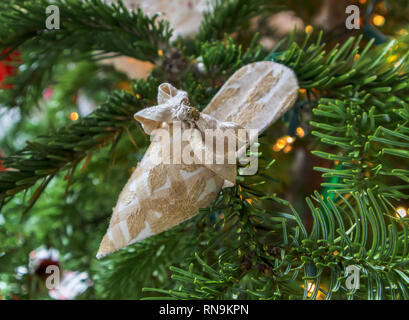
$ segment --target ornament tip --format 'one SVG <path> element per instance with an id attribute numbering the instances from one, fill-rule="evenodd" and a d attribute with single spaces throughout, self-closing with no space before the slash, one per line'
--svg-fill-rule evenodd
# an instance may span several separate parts
<path id="1" fill-rule="evenodd" d="M 99 252 L 98 252 L 96 256 L 96 259 L 99 260 L 105 256 L 107 255 Z"/>

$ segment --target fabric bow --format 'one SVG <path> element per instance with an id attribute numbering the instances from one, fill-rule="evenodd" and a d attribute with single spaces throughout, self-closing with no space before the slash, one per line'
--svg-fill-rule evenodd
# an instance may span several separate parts
<path id="1" fill-rule="evenodd" d="M 226 122 L 220 121 L 211 116 L 200 112 L 195 108 L 191 106 L 186 92 L 177 89 L 168 83 L 162 83 L 158 89 L 158 105 L 146 108 L 138 112 L 134 115 L 135 119 L 140 122 L 145 132 L 150 135 L 155 135 L 155 131 L 162 128 L 164 122 L 170 126 L 179 123 L 182 131 L 192 150 L 195 164 L 201 164 L 221 177 L 226 181 L 224 187 L 235 185 L 237 150 L 245 148 L 247 138 L 245 129 L 232 122 Z"/>

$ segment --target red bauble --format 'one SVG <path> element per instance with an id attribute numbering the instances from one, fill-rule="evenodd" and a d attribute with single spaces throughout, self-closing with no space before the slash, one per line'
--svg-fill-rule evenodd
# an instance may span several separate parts
<path id="1" fill-rule="evenodd" d="M 46 278 L 51 274 L 46 272 L 48 267 L 52 265 L 54 265 L 58 267 L 59 269 L 59 262 L 51 259 L 43 259 L 39 261 L 39 264 L 35 270 L 35 274 L 41 278 Z"/>
<path id="2" fill-rule="evenodd" d="M 0 60 L 0 89 L 8 89 L 12 88 L 12 85 L 8 83 L 4 83 L 7 81 L 7 77 L 15 74 L 17 70 L 16 65 L 21 61 L 20 58 L 20 54 L 18 51 L 14 51 L 9 54 L 4 60 Z M 9 50 L 7 49 L 0 54 L 3 55 L 7 54 Z"/>
<path id="3" fill-rule="evenodd" d="M 40 278 L 44 280 L 50 275 L 46 267 L 52 266 L 56 266 L 60 269 L 59 257 L 59 253 L 56 249 L 49 247 L 43 246 L 37 249 L 30 252 L 29 257 L 29 269 L 31 274 L 36 274 Z"/>
<path id="4" fill-rule="evenodd" d="M 2 165 L 3 161 L 2 162 L 1 157 L 3 157 L 1 150 L 0 151 L 0 173 L 2 171 L 6 171 L 6 169 L 4 165 Z"/>

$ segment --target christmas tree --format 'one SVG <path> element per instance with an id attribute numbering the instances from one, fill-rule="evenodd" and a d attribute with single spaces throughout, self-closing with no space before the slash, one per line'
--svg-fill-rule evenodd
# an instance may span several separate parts
<path id="1" fill-rule="evenodd" d="M 298 1 L 266 0 L 158 1 L 135 1 L 71 0 L 2 0 L 0 6 L 0 297 L 6 299 L 139 299 L 148 298 L 201 299 L 409 299 L 409 98 L 408 29 L 409 4 L 405 1 L 350 0 Z M 157 104 L 158 85 L 168 83 L 187 92 L 192 106 L 202 111 L 231 76 L 242 67 L 260 61 L 276 62 L 294 71 L 300 87 L 295 105 L 258 138 L 258 169 L 255 175 L 237 175 L 235 185 L 222 189 L 216 200 L 192 218 L 172 228 L 126 247 L 99 260 L 95 258 L 119 194 L 147 150 L 151 140 L 134 118 L 134 113 Z M 51 289 L 47 284 L 50 265 L 61 271 L 59 286 Z"/>

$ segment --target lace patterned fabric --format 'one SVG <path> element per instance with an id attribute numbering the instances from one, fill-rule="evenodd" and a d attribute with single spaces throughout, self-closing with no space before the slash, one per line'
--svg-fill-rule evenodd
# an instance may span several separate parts
<path id="1" fill-rule="evenodd" d="M 293 105 L 298 95 L 298 82 L 292 70 L 282 65 L 272 62 L 265 61 L 250 64 L 238 70 L 224 85 L 201 114 L 190 105 L 187 93 L 166 83 L 159 86 L 157 106 L 147 108 L 135 114 L 135 119 L 141 123 L 146 133 L 153 135 L 153 139 L 144 157 L 121 192 L 110 222 L 108 230 L 101 243 L 97 258 L 102 257 L 128 245 L 164 231 L 196 215 L 199 208 L 207 207 L 215 200 L 223 186 L 234 184 L 236 172 L 236 163 L 211 164 L 197 156 L 202 152 L 207 153 L 209 146 L 204 143 L 204 134 L 207 129 L 219 129 L 223 133 L 231 131 L 233 136 L 238 139 L 237 133 L 240 128 L 256 129 L 259 134 Z M 189 131 L 189 139 L 181 141 L 181 148 L 171 148 L 167 159 L 162 151 L 171 145 L 170 140 L 158 139 L 155 133 L 158 129 L 162 130 L 175 140 L 174 129 L 178 124 L 183 132 Z M 196 162 L 188 164 L 179 153 L 190 146 Z M 225 148 L 222 154 L 215 154 L 226 161 L 232 151 Z M 173 161 L 176 156 L 181 160 L 178 164 Z"/>

